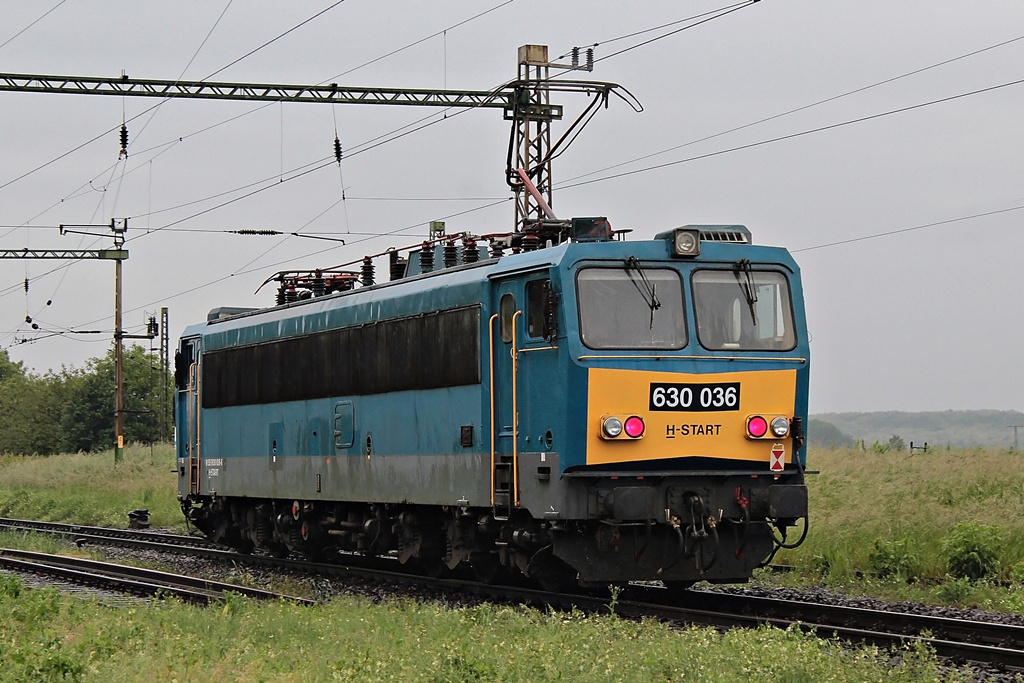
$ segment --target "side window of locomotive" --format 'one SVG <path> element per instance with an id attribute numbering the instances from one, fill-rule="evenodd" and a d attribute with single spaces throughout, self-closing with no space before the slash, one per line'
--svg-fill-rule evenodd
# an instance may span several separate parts
<path id="1" fill-rule="evenodd" d="M 506 293 L 501 298 L 499 307 L 501 340 L 505 343 L 511 343 L 513 338 L 513 318 L 516 311 L 516 304 L 514 295 L 510 293 Z"/>
<path id="2" fill-rule="evenodd" d="M 527 313 L 527 331 L 529 337 L 550 339 L 554 337 L 554 301 L 550 279 L 529 281 L 526 285 Z"/>
<path id="3" fill-rule="evenodd" d="M 796 339 L 792 319 L 792 307 L 788 281 L 782 273 L 774 271 L 700 270 L 694 272 L 692 282 L 698 337 L 702 346 L 710 350 L 754 350 L 787 351 L 796 347 Z"/>
<path id="4" fill-rule="evenodd" d="M 190 367 L 194 360 L 194 342 L 189 341 L 182 344 L 179 351 L 175 352 L 175 381 L 176 387 L 180 390 L 184 390 L 188 388 Z"/>
<path id="5" fill-rule="evenodd" d="M 632 268 L 588 268 L 580 270 L 577 276 L 577 292 L 581 340 L 590 349 L 657 349 L 676 350 L 686 346 L 687 338 L 681 279 L 677 271 L 665 268 L 630 267 Z"/>

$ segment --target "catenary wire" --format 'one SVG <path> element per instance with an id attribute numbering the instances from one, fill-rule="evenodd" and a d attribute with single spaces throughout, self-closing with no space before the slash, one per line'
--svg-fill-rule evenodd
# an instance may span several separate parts
<path id="1" fill-rule="evenodd" d="M 17 38 L 30 29 L 63 4 L 67 0 L 60 0 L 58 3 L 11 37 L 1 44 L 0 45 L 0 49 L 2 49 Z"/>
<path id="2" fill-rule="evenodd" d="M 569 184 L 556 186 L 555 189 L 564 190 L 661 169 L 685 163 L 714 157 L 814 134 L 927 107 L 1022 84 L 1024 78 L 1004 83 L 929 101 L 843 121 L 755 142 L 642 168 Z"/>
<path id="3" fill-rule="evenodd" d="M 143 150 L 142 153 L 161 147 L 165 147 L 164 151 L 188 138 L 207 132 L 222 125 L 235 121 L 272 105 L 273 103 L 262 105 L 251 110 L 177 138 L 175 140 Z M 92 143 L 117 130 L 117 127 L 107 130 L 86 142 L 59 156 L 3 184 L 0 184 L 0 189 L 3 189 L 12 184 L 62 159 Z M 513 0 L 508 1 L 494 7 L 450 26 L 440 32 L 433 34 L 429 37 L 433 37 L 448 30 L 458 27 L 511 3 Z M 443 112 L 436 112 L 397 129 L 392 132 L 399 132 L 434 117 L 443 116 L 447 109 Z M 390 134 L 386 133 L 372 139 L 366 143 L 361 143 L 352 148 L 347 156 L 352 156 L 364 150 L 360 146 L 383 139 Z M 379 61 L 384 58 L 408 48 L 422 41 L 418 41 L 359 66 L 353 68 L 345 72 L 346 74 L 373 62 Z M 147 113 L 160 107 L 163 101 L 151 107 L 128 119 L 129 122 L 141 117 Z M 252 184 L 231 190 L 214 196 L 219 196 L 243 189 L 252 185 Z M 371 148 L 380 146 L 390 140 L 385 140 L 373 144 Z M 433 124 L 428 124 L 415 129 L 420 130 Z M 55 202 L 50 208 L 58 205 L 62 202 Z M 198 200 L 190 203 L 198 203 L 206 200 Z M 10 232 L 0 235 L 0 239 Z M 82 186 L 78 189 L 80 190 L 85 186 Z"/>
<path id="4" fill-rule="evenodd" d="M 852 238 L 806 247 L 790 249 L 790 253 L 797 253 L 817 250 L 906 233 L 947 225 L 959 222 L 1024 210 L 1024 204 L 1011 207 L 928 223 L 906 228 L 898 229 Z"/>
<path id="5" fill-rule="evenodd" d="M 237 271 L 200 285 L 195 286 L 132 308 L 125 309 L 123 313 L 131 313 L 151 307 L 226 281 L 234 277 L 281 266 L 298 260 L 305 259 L 344 247 L 348 247 L 362 242 L 383 237 L 402 234 L 402 232 L 422 227 L 423 222 L 419 222 L 371 236 L 342 245 L 326 249 L 322 249 L 274 263 L 264 265 L 245 271 Z M 485 210 L 512 201 L 510 197 L 504 199 L 443 216 L 438 220 L 446 220 L 478 211 Z M 101 318 L 76 326 L 83 327 L 100 322 L 107 318 Z"/>
<path id="6" fill-rule="evenodd" d="M 208 80 L 222 72 L 246 59 L 261 50 L 293 32 L 303 26 L 313 21 L 343 3 L 346 0 L 338 0 L 324 9 L 261 45 L 206 76 L 203 80 Z"/>
<path id="7" fill-rule="evenodd" d="M 662 24 L 608 39 L 589 44 L 585 47 L 596 47 L 634 37 L 680 24 L 686 22 L 692 21 L 711 14 L 714 14 L 730 7 L 730 6 L 709 11 L 678 20 Z M 571 52 L 558 56 L 555 61 L 571 56 Z M 747 3 L 737 3 L 737 6 L 748 4 Z"/>
<path id="8" fill-rule="evenodd" d="M 912 76 L 1023 40 L 1024 36 L 1017 37 L 1007 40 L 920 68 L 836 95 L 832 96 L 745 124 L 712 134 L 690 141 L 583 174 L 565 179 L 564 183 L 587 177 L 644 160 L 686 147 L 752 127 L 796 113 L 803 111 Z"/>

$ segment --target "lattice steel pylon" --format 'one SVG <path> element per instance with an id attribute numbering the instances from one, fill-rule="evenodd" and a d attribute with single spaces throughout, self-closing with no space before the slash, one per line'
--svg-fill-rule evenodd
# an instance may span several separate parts
<path id="1" fill-rule="evenodd" d="M 552 204 L 551 152 L 551 120 L 561 115 L 561 111 L 553 112 L 550 105 L 550 90 L 546 86 L 550 80 L 550 67 L 546 46 L 527 45 L 519 47 L 518 82 L 514 97 L 516 114 L 513 118 L 513 134 L 517 143 L 509 153 L 515 156 L 507 171 L 509 185 L 515 191 L 515 225 L 517 230 L 522 230 L 527 221 L 554 217 L 547 214 Z M 517 170 L 523 170 L 538 192 L 539 197 L 528 190 L 523 177 L 518 174 Z M 545 211 L 544 201 L 549 209 Z"/>

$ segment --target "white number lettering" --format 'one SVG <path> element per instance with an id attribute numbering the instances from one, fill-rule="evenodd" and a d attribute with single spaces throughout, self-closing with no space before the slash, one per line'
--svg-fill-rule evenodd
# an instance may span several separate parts
<path id="1" fill-rule="evenodd" d="M 678 388 L 673 386 L 667 390 L 667 395 L 666 406 L 672 408 L 678 407 L 679 401 L 679 392 Z"/>
<path id="2" fill-rule="evenodd" d="M 653 390 L 652 395 L 652 402 L 655 407 L 664 407 L 666 401 L 665 394 L 665 389 L 661 387 L 658 387 Z"/>
<path id="3" fill-rule="evenodd" d="M 693 399 L 693 393 L 690 387 L 684 387 L 681 393 L 681 405 L 686 408 L 690 407 L 692 403 Z"/>
<path id="4" fill-rule="evenodd" d="M 700 403 L 703 408 L 707 408 L 711 406 L 712 398 L 712 393 L 710 387 L 702 387 L 700 394 Z"/>
<path id="5" fill-rule="evenodd" d="M 732 386 L 726 389 L 725 396 L 725 405 L 731 408 L 736 406 L 738 401 L 737 395 L 738 391 L 736 387 Z"/>
<path id="6" fill-rule="evenodd" d="M 724 389 L 720 386 L 716 386 L 713 390 L 713 405 L 716 407 L 722 407 L 724 404 Z"/>

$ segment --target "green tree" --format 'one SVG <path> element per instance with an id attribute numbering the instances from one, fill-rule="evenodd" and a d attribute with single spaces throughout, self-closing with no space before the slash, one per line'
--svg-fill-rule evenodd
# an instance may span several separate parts
<path id="1" fill-rule="evenodd" d="M 904 439 L 899 435 L 893 434 L 889 440 L 887 446 L 887 450 L 893 450 L 898 452 L 902 452 L 906 447 L 906 443 Z"/>
<path id="2" fill-rule="evenodd" d="M 88 360 L 86 370 L 80 374 L 66 379 L 68 400 L 63 406 L 61 422 L 61 448 L 67 452 L 92 451 L 112 447 L 115 442 L 115 358 L 113 348 L 103 358 Z M 164 397 L 172 395 L 169 389 L 171 378 L 157 367 L 154 359 L 144 348 L 134 345 L 124 349 L 123 360 L 124 435 L 126 442 L 147 443 L 168 440 L 171 435 L 172 425 L 162 423 Z"/>
<path id="3" fill-rule="evenodd" d="M 0 384 L 0 452 L 24 454 L 48 454 L 54 452 L 58 440 L 59 418 L 55 420 L 52 408 L 51 387 L 44 378 L 19 374 L 9 377 Z"/>
<path id="4" fill-rule="evenodd" d="M 10 378 L 19 376 L 24 377 L 25 373 L 22 362 L 15 362 L 11 361 L 7 350 L 0 350 L 0 385 Z"/>

